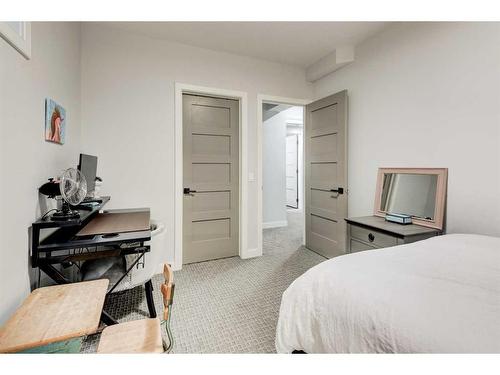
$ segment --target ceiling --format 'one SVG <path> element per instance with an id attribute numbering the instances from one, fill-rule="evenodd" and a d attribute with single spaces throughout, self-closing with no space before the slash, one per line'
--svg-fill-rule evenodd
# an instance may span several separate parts
<path id="1" fill-rule="evenodd" d="M 383 22 L 110 22 L 105 25 L 141 34 L 145 36 L 177 42 L 194 46 L 267 60 L 306 68 L 339 47 L 356 45 L 378 32 L 388 24 Z"/>
<path id="2" fill-rule="evenodd" d="M 261 120 L 265 121 L 285 110 L 292 107 L 291 105 L 283 104 L 268 103 L 264 102 L 263 105 L 263 110 L 262 114 L 263 119 Z"/>

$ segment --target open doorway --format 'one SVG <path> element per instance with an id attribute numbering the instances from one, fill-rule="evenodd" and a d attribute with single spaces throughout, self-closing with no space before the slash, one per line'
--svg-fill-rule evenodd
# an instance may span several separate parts
<path id="1" fill-rule="evenodd" d="M 304 203 L 303 143 L 304 111 L 304 106 L 262 101 L 262 226 L 263 230 L 280 228 L 279 234 L 289 239 L 295 238 L 299 243 L 303 243 Z"/>
<path id="2" fill-rule="evenodd" d="M 258 231 L 259 252 L 262 254 L 269 253 L 269 249 L 280 248 L 298 249 L 294 246 L 298 234 L 301 245 L 328 258 L 345 253 L 346 224 L 344 219 L 347 215 L 347 90 L 337 93 L 313 102 L 297 99 L 258 95 L 258 154 L 259 176 L 261 187 L 258 192 L 258 214 L 260 227 Z M 286 210 L 286 219 L 269 220 L 270 203 L 274 206 L 274 202 L 267 193 L 267 186 L 270 178 L 283 175 L 275 168 L 269 168 L 269 159 L 266 155 L 277 150 L 277 143 L 269 142 L 265 134 L 270 120 L 287 110 L 291 106 L 302 107 L 302 116 L 303 146 L 299 145 L 303 152 L 303 163 L 299 162 L 299 174 L 303 170 L 303 184 L 299 182 L 299 209 Z M 300 217 L 300 224 L 292 230 L 289 220 L 294 217 Z M 263 114 L 270 110 L 276 112 L 273 116 Z M 293 244 L 289 242 L 290 236 L 294 238 Z M 301 199 L 300 188 L 305 199 Z M 301 200 L 303 208 L 300 213 Z"/>

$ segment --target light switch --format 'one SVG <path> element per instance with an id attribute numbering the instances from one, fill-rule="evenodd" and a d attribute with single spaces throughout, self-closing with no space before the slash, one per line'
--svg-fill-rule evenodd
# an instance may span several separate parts
<path id="1" fill-rule="evenodd" d="M 255 174 L 253 172 L 249 172 L 248 175 L 248 181 L 252 182 L 255 181 Z"/>

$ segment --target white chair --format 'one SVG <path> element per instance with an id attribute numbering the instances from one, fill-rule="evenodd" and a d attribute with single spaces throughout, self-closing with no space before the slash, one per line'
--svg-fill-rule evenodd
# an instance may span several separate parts
<path id="1" fill-rule="evenodd" d="M 162 249 L 164 249 L 163 234 L 165 228 L 164 224 L 155 220 L 151 220 L 151 232 L 150 251 L 145 253 L 143 257 L 112 291 L 114 293 L 134 288 L 140 285 L 145 285 L 148 307 L 151 317 L 155 317 L 156 314 L 153 302 L 151 278 L 155 275 L 156 271 L 162 260 Z M 140 255 L 138 254 L 105 258 L 85 262 L 82 266 L 82 281 L 85 281 L 105 278 L 110 281 L 110 288 L 114 286 L 115 284 Z"/>
<path id="2" fill-rule="evenodd" d="M 131 289 L 137 286 L 142 285 L 149 281 L 156 273 L 156 271 L 162 260 L 163 238 L 162 234 L 165 228 L 164 224 L 155 220 L 151 220 L 151 233 L 150 252 L 145 254 L 143 258 L 129 273 L 112 292 L 116 292 Z M 125 269 L 135 261 L 139 255 L 125 255 Z"/>

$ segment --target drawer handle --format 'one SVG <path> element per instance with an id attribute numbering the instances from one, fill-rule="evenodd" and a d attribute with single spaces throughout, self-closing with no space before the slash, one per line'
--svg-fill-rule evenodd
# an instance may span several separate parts
<path id="1" fill-rule="evenodd" d="M 368 237 L 369 242 L 373 242 L 375 238 L 375 237 L 371 232 L 370 234 L 369 232 Z"/>

